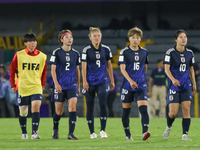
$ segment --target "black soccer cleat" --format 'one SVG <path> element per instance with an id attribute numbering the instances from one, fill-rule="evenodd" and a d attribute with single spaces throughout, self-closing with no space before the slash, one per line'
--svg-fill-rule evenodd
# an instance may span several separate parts
<path id="1" fill-rule="evenodd" d="M 78 140 L 78 137 L 74 136 L 72 133 L 68 135 L 68 140 Z"/>
<path id="2" fill-rule="evenodd" d="M 52 138 L 55 139 L 59 139 L 58 129 L 54 129 L 53 132 Z"/>

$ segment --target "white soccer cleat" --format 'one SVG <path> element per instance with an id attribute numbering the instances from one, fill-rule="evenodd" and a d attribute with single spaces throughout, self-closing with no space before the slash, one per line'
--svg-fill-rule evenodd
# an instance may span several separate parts
<path id="1" fill-rule="evenodd" d="M 22 134 L 22 137 L 20 138 L 24 139 L 28 139 L 28 134 Z"/>
<path id="2" fill-rule="evenodd" d="M 94 132 L 90 135 L 91 140 L 92 139 L 97 138 L 98 135 Z"/>
<path id="3" fill-rule="evenodd" d="M 191 141 L 193 140 L 189 138 L 187 134 L 183 134 L 182 137 L 182 141 Z"/>
<path id="4" fill-rule="evenodd" d="M 165 131 L 163 137 L 165 140 L 169 140 L 167 139 L 169 138 L 172 127 L 170 128 L 167 126 Z"/>
<path id="5" fill-rule="evenodd" d="M 38 135 L 37 134 L 33 134 L 31 139 L 39 139 L 42 138 Z"/>
<path id="6" fill-rule="evenodd" d="M 106 132 L 102 130 L 100 133 L 100 137 L 103 138 L 107 138 L 108 137 Z"/>
<path id="7" fill-rule="evenodd" d="M 129 135 L 130 136 L 126 136 L 126 140 L 129 141 L 133 141 L 133 138 Z"/>

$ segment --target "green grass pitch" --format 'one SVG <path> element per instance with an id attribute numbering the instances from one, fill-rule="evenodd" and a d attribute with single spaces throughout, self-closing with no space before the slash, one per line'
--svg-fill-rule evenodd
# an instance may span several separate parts
<path id="1" fill-rule="evenodd" d="M 200 118 L 192 118 L 189 134 L 189 137 L 194 141 L 181 141 L 182 133 L 182 118 L 177 118 L 174 122 L 170 137 L 167 141 L 163 139 L 163 133 L 166 127 L 166 118 L 159 119 L 161 118 L 150 119 L 150 123 L 149 130 L 152 136 L 146 141 L 142 141 L 142 131 L 141 122 L 140 118 L 130 118 L 130 128 L 134 141 L 126 141 L 124 132 L 121 121 L 121 118 L 108 118 L 106 130 L 108 134 L 108 139 L 101 139 L 98 135 L 98 139 L 90 139 L 90 135 L 86 120 L 85 118 L 78 118 L 74 134 L 80 139 L 78 140 L 67 140 L 68 130 L 68 118 L 61 118 L 59 129 L 59 134 L 60 138 L 57 140 L 52 139 L 52 127 L 53 123 L 52 118 L 41 118 L 40 123 L 38 135 L 40 135 L 41 139 L 31 140 L 31 118 L 28 118 L 27 125 L 27 130 L 29 135 L 29 139 L 25 140 L 21 140 L 21 131 L 17 117 L 12 119 L 0 119 L 0 127 L 1 131 L 0 136 L 0 150 L 7 150 L 11 149 L 16 150 L 32 150 L 30 149 L 38 150 L 43 149 L 50 150 L 61 149 L 73 150 L 77 149 L 80 150 L 84 149 L 97 150 L 97 149 L 102 150 L 106 149 L 113 150 L 111 149 L 118 150 L 132 149 L 136 150 L 139 149 L 156 150 L 160 149 L 165 150 L 179 150 L 188 149 L 186 150 L 200 149 Z M 100 128 L 100 122 L 99 118 L 95 118 L 95 131 L 99 136 Z"/>

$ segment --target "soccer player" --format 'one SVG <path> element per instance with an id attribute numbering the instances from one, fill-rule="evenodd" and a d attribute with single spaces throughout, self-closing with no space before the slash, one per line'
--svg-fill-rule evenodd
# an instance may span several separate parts
<path id="1" fill-rule="evenodd" d="M 168 78 L 168 87 L 167 102 L 169 105 L 169 113 L 167 117 L 167 126 L 163 136 L 166 141 L 169 137 L 172 127 L 172 125 L 178 112 L 179 108 L 179 104 L 183 105 L 182 106 L 182 111 L 183 115 L 182 124 L 183 131 L 182 140 L 185 141 L 190 141 L 192 140 L 188 137 L 188 133 L 190 125 L 191 120 L 190 115 L 190 107 L 192 99 L 192 95 L 194 95 L 196 91 L 196 85 L 194 71 L 193 66 L 195 62 L 193 52 L 185 47 L 187 43 L 187 33 L 183 30 L 178 29 L 175 33 L 174 37 L 175 39 L 176 45 L 175 47 L 168 50 L 167 51 L 165 55 L 164 61 L 165 67 L 165 73 L 167 74 Z M 192 90 L 192 86 L 193 84 L 193 92 Z M 192 80 L 192 84 L 191 83 Z"/>
<path id="2" fill-rule="evenodd" d="M 94 130 L 94 117 L 93 115 L 94 105 L 95 91 L 97 94 L 99 99 L 100 113 L 100 120 L 101 124 L 100 137 L 103 138 L 107 138 L 107 133 L 105 132 L 107 117 L 107 112 L 106 108 L 107 102 L 107 93 L 108 95 L 107 86 L 107 72 L 110 77 L 111 81 L 111 82 L 110 86 L 112 91 L 115 87 L 113 75 L 113 70 L 111 62 L 112 56 L 111 50 L 108 46 L 101 44 L 102 33 L 101 32 L 99 28 L 95 27 L 90 27 L 89 36 L 90 41 L 91 39 L 91 44 L 85 47 L 82 52 L 82 70 L 83 84 L 83 88 L 86 92 L 85 94 L 87 106 L 87 117 L 86 115 L 88 125 L 90 132 L 90 138 L 97 138 L 97 135 Z"/>
<path id="3" fill-rule="evenodd" d="M 54 124 L 53 129 L 53 133 L 52 138 L 54 139 L 58 139 L 59 137 L 58 130 L 59 122 L 64 110 L 64 101 L 66 100 L 68 101 L 69 121 L 69 130 L 68 139 L 71 140 L 78 140 L 78 139 L 73 133 L 75 128 L 76 120 L 76 107 L 78 95 L 80 92 L 80 73 L 79 66 L 81 62 L 80 59 L 80 53 L 71 47 L 73 42 L 73 36 L 71 31 L 67 29 L 65 29 L 60 32 L 58 36 L 58 40 L 62 45 L 62 46 L 53 51 L 52 55 L 50 59 L 51 67 L 51 72 L 54 83 L 54 91 L 53 95 L 54 95 L 53 99 L 55 102 L 55 112 L 53 116 L 53 122 Z"/>
<path id="4" fill-rule="evenodd" d="M 42 95 L 45 85 L 47 69 L 46 60 L 46 55 L 38 50 L 36 49 L 37 43 L 37 38 L 35 34 L 31 33 L 28 33 L 24 35 L 23 41 L 26 46 L 26 48 L 16 53 L 13 59 L 11 64 L 10 75 L 10 80 L 13 93 L 14 92 L 16 92 L 18 87 L 19 96 L 18 94 L 18 97 L 17 102 L 19 106 L 19 122 L 21 127 L 22 133 L 22 139 L 28 139 L 28 136 L 26 128 L 26 124 L 28 112 L 28 106 L 31 102 L 32 120 L 32 139 L 40 139 L 40 137 L 37 133 L 40 119 L 40 108 L 42 100 Z M 15 76 L 15 72 L 17 68 L 18 70 L 19 76 L 18 81 L 18 85 L 16 88 Z"/>
<path id="5" fill-rule="evenodd" d="M 121 50 L 119 58 L 118 63 L 120 66 L 121 73 L 123 74 L 121 88 L 120 99 L 122 103 L 123 111 L 122 118 L 122 122 L 126 136 L 126 140 L 130 141 L 134 140 L 133 139 L 130 132 L 129 125 L 129 116 L 131 109 L 131 105 L 133 101 L 137 102 L 138 107 L 141 114 L 141 120 L 142 124 L 143 132 L 142 140 L 146 141 L 150 136 L 150 133 L 148 132 L 149 122 L 149 116 L 147 110 L 147 88 L 146 77 L 145 72 L 147 71 L 148 55 L 147 50 L 139 46 L 143 33 L 139 28 L 136 27 L 132 28 L 128 31 L 128 37 L 130 42 L 130 46 L 128 46 Z"/>

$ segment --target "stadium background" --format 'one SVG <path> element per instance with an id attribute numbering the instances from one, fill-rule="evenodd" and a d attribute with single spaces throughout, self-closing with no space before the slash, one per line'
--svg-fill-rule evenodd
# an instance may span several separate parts
<path id="1" fill-rule="evenodd" d="M 16 51 L 24 47 L 21 41 L 23 35 L 27 32 L 32 31 L 38 35 L 39 42 L 38 48 L 48 55 L 48 77 L 50 74 L 49 58 L 53 50 L 60 45 L 57 41 L 57 37 L 60 30 L 66 28 L 70 29 L 73 33 L 74 37 L 74 42 L 73 47 L 81 52 L 83 47 L 90 42 L 87 35 L 89 26 L 97 26 L 101 28 L 103 35 L 102 43 L 103 43 L 111 47 L 114 56 L 113 61 L 114 72 L 118 73 L 119 77 L 118 86 L 118 92 L 121 82 L 121 74 L 117 63 L 119 51 L 128 44 L 127 31 L 132 27 L 137 26 L 144 31 L 144 37 L 141 46 L 148 48 L 150 62 L 148 66 L 147 83 L 152 69 L 156 67 L 156 60 L 164 57 L 164 53 L 166 50 L 174 45 L 173 38 L 174 31 L 181 28 L 185 30 L 188 34 L 188 46 L 194 51 L 198 65 L 200 62 L 200 15 L 199 11 L 200 3 L 199 1 L 187 0 L 183 1 L 176 0 L 172 1 L 158 0 L 131 0 L 127 1 L 119 0 L 86 0 L 14 0 L 0 0 L 0 63 L 6 63 L 11 61 Z M 114 103 L 114 111 L 116 117 L 120 117 L 122 112 L 121 104 L 118 96 Z M 80 97 L 77 107 L 77 115 L 81 117 L 84 116 L 84 104 L 83 97 Z M 48 93 L 46 89 L 44 92 L 43 108 L 48 108 L 49 109 L 48 99 L 47 97 Z M 134 103 L 131 115 L 133 117 L 138 117 L 138 111 Z M 99 113 L 98 102 L 96 98 L 95 109 L 95 116 L 98 117 Z M 191 115 L 194 117 L 194 103 L 192 103 Z M 41 112 L 46 116 L 50 116 L 50 112 Z M 67 110 L 64 115 L 68 116 Z M 178 117 L 182 116 L 179 111 Z M 65 106 L 67 109 L 67 102 Z"/>

